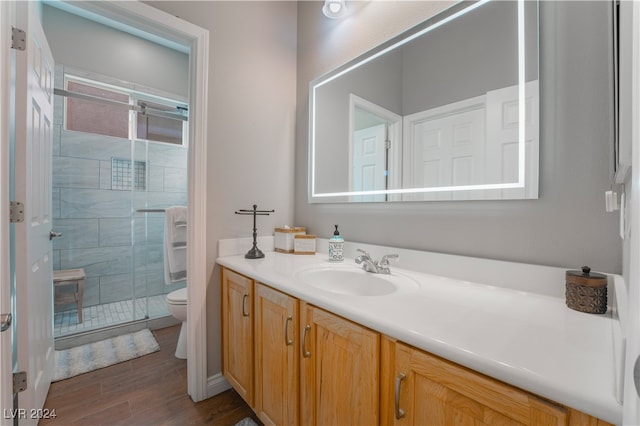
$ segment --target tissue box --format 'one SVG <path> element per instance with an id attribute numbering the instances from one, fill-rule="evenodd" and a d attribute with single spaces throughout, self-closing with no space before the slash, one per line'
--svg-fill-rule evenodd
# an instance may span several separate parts
<path id="1" fill-rule="evenodd" d="M 294 235 L 294 254 L 312 255 L 316 253 L 316 235 Z"/>
<path id="2" fill-rule="evenodd" d="M 274 250 L 278 252 L 285 253 L 294 253 L 294 236 L 299 235 L 303 235 L 307 232 L 304 227 L 295 227 L 291 228 L 274 228 Z"/>

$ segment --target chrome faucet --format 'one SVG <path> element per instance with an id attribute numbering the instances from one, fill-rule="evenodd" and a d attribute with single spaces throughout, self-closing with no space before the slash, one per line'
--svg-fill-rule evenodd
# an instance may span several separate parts
<path id="1" fill-rule="evenodd" d="M 362 266 L 365 271 L 373 273 L 390 274 L 389 263 L 389 259 L 396 259 L 400 256 L 397 254 L 391 254 L 383 256 L 380 261 L 374 261 L 371 257 L 368 252 L 362 249 L 356 249 L 363 254 L 358 256 L 355 259 L 356 264 L 362 264 Z"/>

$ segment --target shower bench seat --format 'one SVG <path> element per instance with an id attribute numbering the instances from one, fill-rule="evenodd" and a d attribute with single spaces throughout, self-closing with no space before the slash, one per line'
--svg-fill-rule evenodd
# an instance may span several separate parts
<path id="1" fill-rule="evenodd" d="M 82 308 L 85 273 L 84 269 L 81 268 L 77 269 L 70 269 L 53 271 L 54 297 L 54 304 L 58 305 L 62 304 L 77 303 L 78 324 L 82 323 Z M 60 291 L 62 287 L 73 286 L 75 286 L 75 292 L 64 292 Z"/>

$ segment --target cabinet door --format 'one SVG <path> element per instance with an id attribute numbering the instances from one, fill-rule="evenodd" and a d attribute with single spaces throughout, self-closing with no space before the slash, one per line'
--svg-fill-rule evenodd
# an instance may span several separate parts
<path id="1" fill-rule="evenodd" d="M 301 423 L 305 425 L 379 425 L 379 334 L 330 313 L 301 302 L 301 317 L 302 349 L 300 382 L 301 390 Z"/>
<path id="2" fill-rule="evenodd" d="M 294 425 L 298 423 L 298 338 L 297 334 L 298 326 L 298 303 L 297 299 L 258 283 L 255 285 L 255 318 L 254 327 L 256 342 L 255 387 L 255 410 L 261 421 L 266 425 Z"/>
<path id="3" fill-rule="evenodd" d="M 248 278 L 227 269 L 223 267 L 222 272 L 222 324 L 223 346 L 223 374 L 230 383 L 249 405 L 253 407 L 253 378 L 254 372 L 253 329 L 252 325 L 253 317 L 252 309 L 253 291 L 253 281 Z"/>
<path id="4" fill-rule="evenodd" d="M 388 361 L 387 356 L 393 358 L 390 365 L 395 365 L 394 377 L 387 377 L 386 389 L 383 393 L 386 400 L 383 419 L 387 424 L 406 425 L 518 425 L 564 425 L 569 424 L 568 410 L 563 407 L 544 401 L 528 393 L 437 357 L 400 343 L 384 341 L 382 346 L 383 362 Z"/>

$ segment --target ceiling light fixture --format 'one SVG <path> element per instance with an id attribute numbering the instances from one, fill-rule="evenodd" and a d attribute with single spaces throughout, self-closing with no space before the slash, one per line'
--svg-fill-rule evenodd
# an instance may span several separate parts
<path id="1" fill-rule="evenodd" d="M 326 0 L 322 9 L 324 15 L 329 18 L 333 19 L 337 19 L 342 17 L 346 14 L 347 10 L 345 0 Z"/>

